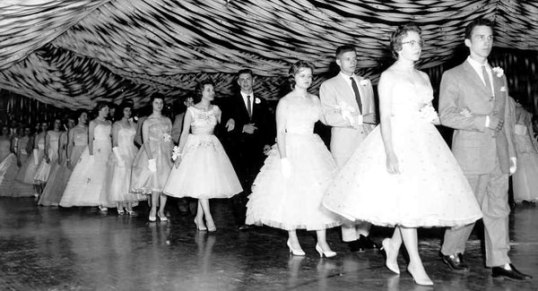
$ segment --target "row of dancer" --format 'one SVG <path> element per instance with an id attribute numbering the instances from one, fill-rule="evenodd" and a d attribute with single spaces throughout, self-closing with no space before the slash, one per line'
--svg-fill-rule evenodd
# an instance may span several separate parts
<path id="1" fill-rule="evenodd" d="M 330 257 L 336 255 L 325 242 L 325 228 L 346 223 L 357 231 L 366 222 L 395 228 L 393 236 L 382 241 L 386 268 L 400 275 L 397 257 L 401 244 L 405 245 L 409 258 L 407 269 L 418 285 L 434 285 L 425 270 L 418 251 L 417 227 L 447 227 L 441 253 L 442 261 L 454 272 L 465 272 L 469 269 L 464 260 L 465 243 L 478 219 L 482 218 L 485 227 L 486 265 L 491 268 L 493 277 L 527 281 L 531 276 L 520 272 L 512 265 L 508 253 L 508 177 L 516 171 L 517 162 L 513 140 L 513 109 L 509 99 L 506 78 L 499 69 L 490 67 L 487 61 L 493 42 L 493 25 L 487 19 L 478 19 L 467 25 L 465 41 L 470 53 L 466 61 L 443 75 L 440 94 L 440 118 L 432 106 L 433 92 L 428 76 L 414 67 L 422 52 L 423 42 L 420 29 L 414 25 L 401 26 L 392 35 L 390 43 L 396 62 L 382 73 L 379 85 L 380 125 L 374 127 L 375 114 L 369 81 L 355 75 L 356 53 L 353 47 L 339 47 L 336 52 L 336 61 L 341 73 L 321 84 L 320 99 L 306 91 L 312 82 L 313 66 L 300 60 L 289 70 L 294 82 L 293 91 L 280 100 L 277 109 L 277 148 L 271 152 L 255 181 L 247 212 L 247 223 L 267 225 L 287 230 L 289 234 L 287 244 L 293 255 L 305 255 L 296 236 L 295 229 L 316 230 L 318 239 L 316 249 L 321 256 Z M 332 126 L 331 150 L 334 160 L 313 131 L 313 124 L 319 120 Z M 455 129 L 452 152 L 434 126 L 441 123 Z M 337 166 L 339 158 L 344 162 Z"/>
<path id="2" fill-rule="evenodd" d="M 441 85 L 440 120 L 432 106 L 433 92 L 428 76 L 413 67 L 421 55 L 422 41 L 420 29 L 413 25 L 400 27 L 392 34 L 391 47 L 397 61 L 381 75 L 379 88 L 381 123 L 377 128 L 370 81 L 354 74 L 356 67 L 356 52 L 353 46 L 339 47 L 336 52 L 336 61 L 341 73 L 321 85 L 320 99 L 306 91 L 312 83 L 313 67 L 304 61 L 296 62 L 289 71 L 293 91 L 281 99 L 277 107 L 277 145 L 271 149 L 263 167 L 256 177 L 247 207 L 246 224 L 263 224 L 287 230 L 289 234 L 287 245 L 293 255 L 304 255 L 296 234 L 297 229 L 316 230 L 318 239 L 316 249 L 321 256 L 331 257 L 336 255 L 325 240 L 325 229 L 343 224 L 343 239 L 349 236 L 360 237 L 362 231 L 368 231 L 368 223 L 395 227 L 393 237 L 383 240 L 387 268 L 399 275 L 397 256 L 402 242 L 409 253 L 408 271 L 419 285 L 432 285 L 418 254 L 417 227 L 448 226 L 441 251 L 443 261 L 454 271 L 468 270 L 463 259 L 465 243 L 476 220 L 483 218 L 486 231 L 486 265 L 492 268 L 492 276 L 521 280 L 531 278 L 514 268 L 508 257 L 507 206 L 508 175 L 516 170 L 516 160 L 512 141 L 510 108 L 505 77 L 486 63 L 492 44 L 492 24 L 480 19 L 470 24 L 466 30 L 465 44 L 469 47 L 470 55 L 464 64 L 446 72 Z M 170 158 L 172 149 L 170 134 L 171 121 L 161 115 L 163 98 L 153 98 L 152 103 L 154 111 L 142 125 L 144 144 L 134 159 L 126 195 L 152 194 L 150 220 L 166 220 L 163 212 L 167 194 L 178 197 L 188 196 L 201 198 L 195 222 L 199 230 L 216 228 L 203 200 L 216 197 L 215 193 L 204 196 L 202 189 L 213 187 L 221 197 L 228 197 L 243 190 L 220 143 L 213 135 L 213 131 L 222 114 L 219 108 L 211 104 L 214 94 L 213 84 L 202 83 L 199 89 L 201 100 L 187 111 L 183 133 L 174 167 Z M 95 147 L 89 146 L 88 160 L 94 162 L 100 152 L 107 158 L 112 154 L 98 145 L 110 144 L 109 124 L 101 123 L 94 127 Z M 333 127 L 330 152 L 312 129 L 318 119 Z M 452 153 L 433 125 L 440 122 L 456 129 Z M 102 191 L 86 186 L 100 180 L 85 176 L 80 182 L 93 191 L 93 203 L 104 206 Z M 234 123 L 225 118 L 227 130 L 233 130 Z M 475 87 L 478 93 L 471 96 L 464 93 Z M 456 84 L 464 84 L 466 91 L 459 92 Z"/>

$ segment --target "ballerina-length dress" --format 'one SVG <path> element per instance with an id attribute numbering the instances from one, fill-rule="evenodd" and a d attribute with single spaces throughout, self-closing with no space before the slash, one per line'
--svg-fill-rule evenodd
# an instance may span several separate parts
<path id="1" fill-rule="evenodd" d="M 445 142 L 431 121 L 431 115 L 427 119 L 420 109 L 430 105 L 434 95 L 431 85 L 415 84 L 402 80 L 395 80 L 394 90 L 395 94 L 392 98 L 392 108 L 391 127 L 393 148 L 398 159 L 400 174 L 391 174 L 387 172 L 385 148 L 381 133 L 381 126 L 377 126 L 356 150 L 345 166 L 341 169 L 329 187 L 323 200 L 323 205 L 330 210 L 348 219 L 366 221 L 383 226 L 427 227 L 440 226 L 459 226 L 471 223 L 482 217 L 481 211 L 471 188 L 458 163 Z"/>
<path id="2" fill-rule="evenodd" d="M 12 196 L 12 186 L 14 181 L 17 174 L 18 169 L 16 156 L 10 151 L 11 143 L 10 139 L 0 139 L 0 196 Z"/>
<path id="3" fill-rule="evenodd" d="M 58 157 L 58 163 L 54 164 L 51 169 L 49 177 L 47 183 L 39 200 L 37 205 L 48 206 L 58 206 L 68 181 L 71 171 L 67 167 L 67 155 L 65 149 L 68 142 L 68 131 L 66 131 L 61 133 L 59 140 L 59 154 L 62 155 Z"/>
<path id="4" fill-rule="evenodd" d="M 144 144 L 139 150 L 133 164 L 131 179 L 131 192 L 135 194 L 150 194 L 153 192 L 162 192 L 172 167 L 171 154 L 172 156 L 172 147 L 171 132 L 172 124 L 169 118 L 163 117 L 159 118 L 153 117 L 149 117 L 143 122 L 148 124 L 148 134 L 147 141 L 149 144 L 152 156 L 156 163 L 156 172 L 151 172 L 148 166 L 149 162 Z"/>
<path id="5" fill-rule="evenodd" d="M 79 206 L 104 206 L 101 200 L 101 193 L 107 173 L 107 163 L 111 150 L 111 124 L 97 124 L 94 129 L 93 151 L 93 155 L 90 156 L 88 147 L 85 148 L 78 162 L 74 168 L 60 202 L 60 206 L 64 207 Z"/>
<path id="6" fill-rule="evenodd" d="M 133 162 L 137 153 L 137 149 L 134 143 L 134 138 L 136 134 L 136 126 L 132 124 L 125 126 L 120 123 L 117 123 L 118 128 L 118 143 L 117 148 L 120 154 L 121 160 L 121 164 L 118 160 L 115 154 L 111 152 L 109 166 L 109 173 L 105 182 L 106 186 L 103 190 L 107 200 L 113 203 L 119 203 L 128 202 L 135 203 L 141 200 L 145 200 L 146 197 L 142 195 L 134 195 L 130 193 L 131 170 Z"/>
<path id="7" fill-rule="evenodd" d="M 45 183 L 48 181 L 50 174 L 54 169 L 57 165 L 59 149 L 59 143 L 60 135 L 63 133 L 59 131 L 58 132 L 50 130 L 47 134 L 49 137 L 49 147 L 47 150 L 47 154 L 49 158 L 49 162 L 47 162 L 45 158 L 42 159 L 37 168 L 36 172 L 34 176 L 34 180 L 41 183 Z"/>
<path id="8" fill-rule="evenodd" d="M 532 129 L 530 113 L 525 111 L 521 113 L 516 123 L 514 130 L 515 145 L 517 158 L 517 171 L 512 175 L 514 198 L 515 202 L 530 201 L 538 201 L 538 150 L 532 140 Z"/>
<path id="9" fill-rule="evenodd" d="M 177 197 L 189 197 L 206 199 L 213 198 L 228 198 L 243 191 L 239 180 L 229 159 L 222 145 L 218 139 L 214 134 L 214 129 L 217 124 L 217 116 L 221 114 L 218 106 L 213 105 L 210 109 L 206 111 L 192 106 L 188 107 L 187 112 L 192 118 L 191 127 L 191 132 L 188 136 L 182 154 L 181 161 L 178 168 L 173 167 L 164 189 L 164 193 L 170 196 Z"/>
<path id="10" fill-rule="evenodd" d="M 341 225 L 341 219 L 321 206 L 321 201 L 326 189 L 338 169 L 329 151 L 319 136 L 313 132 L 315 123 L 321 118 L 321 106 L 319 102 L 305 103 L 290 100 L 290 104 L 284 113 L 286 117 L 286 156 L 291 165 L 291 175 L 287 179 L 282 175 L 280 154 L 276 145 L 272 148 L 253 184 L 252 191 L 247 204 L 246 224 L 265 225 L 286 230 L 302 229 L 311 230 L 320 230 Z"/>

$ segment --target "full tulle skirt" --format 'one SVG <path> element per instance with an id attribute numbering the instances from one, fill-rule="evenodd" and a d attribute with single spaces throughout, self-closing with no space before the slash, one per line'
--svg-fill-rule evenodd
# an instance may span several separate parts
<path id="1" fill-rule="evenodd" d="M 55 156 L 49 155 L 50 159 L 48 163 L 45 158 L 42 159 L 39 164 L 36 170 L 36 172 L 34 176 L 34 181 L 41 183 L 46 183 L 48 180 L 51 172 L 57 165 L 57 156 Z"/>
<path id="2" fill-rule="evenodd" d="M 410 122 L 412 121 L 393 119 L 392 126 L 393 147 L 398 159 L 400 174 L 390 174 L 387 170 L 385 149 L 379 126 L 363 141 L 347 163 L 339 172 L 329 187 L 323 201 L 323 205 L 330 210 L 350 220 L 368 221 L 376 225 L 387 226 L 424 227 L 445 226 L 449 227 L 469 224 L 481 218 L 482 214 L 472 190 L 467 180 L 450 150 L 434 126 L 430 123 L 422 121 Z"/>
<path id="3" fill-rule="evenodd" d="M 107 177 L 105 181 L 106 186 L 103 190 L 103 195 L 102 200 L 108 201 L 109 204 L 126 203 L 131 203 L 132 207 L 136 205 L 138 201 L 146 199 L 145 195 L 134 195 L 130 193 L 131 174 L 131 170 L 133 162 L 137 153 L 137 148 L 133 145 L 118 148 L 121 160 L 120 162 L 114 153 L 111 153 L 108 166 L 109 169 Z"/>
<path id="4" fill-rule="evenodd" d="M 214 135 L 196 134 L 189 135 L 184 148 L 181 162 L 177 168 L 173 166 L 164 189 L 164 193 L 170 196 L 177 197 L 189 197 L 206 199 L 213 198 L 228 198 L 238 193 L 242 192 L 242 187 L 231 163 L 221 143 Z"/>
<path id="5" fill-rule="evenodd" d="M 60 202 L 72 172 L 67 166 L 65 162 L 61 164 L 55 164 L 52 168 L 48 181 L 38 202 L 38 205 L 47 206 L 58 206 Z"/>
<path id="6" fill-rule="evenodd" d="M 336 171 L 336 165 L 328 149 L 319 137 L 314 134 L 286 134 L 286 154 L 291 166 L 291 176 L 286 178 L 282 175 L 280 155 L 275 145 L 271 151 L 254 182 L 247 206 L 246 223 L 258 225 L 262 224 L 286 230 L 302 229 L 313 230 L 319 230 L 341 225 L 341 219 L 321 206 L 321 200 L 327 187 Z"/>
<path id="7" fill-rule="evenodd" d="M 34 183 L 34 179 L 38 166 L 41 162 L 43 159 L 44 154 L 44 150 L 37 149 L 39 150 L 35 150 L 31 153 L 24 166 L 23 167 L 24 170 L 21 170 L 21 173 L 18 174 L 18 178 L 17 180 L 23 183 L 28 184 L 32 184 Z"/>
<path id="8" fill-rule="evenodd" d="M 107 163 L 111 150 L 111 144 L 109 140 L 95 140 L 93 144 L 94 155 L 90 156 L 88 147 L 84 150 L 78 162 L 74 168 L 60 202 L 60 206 L 64 207 L 79 206 L 106 206 L 105 201 L 101 201 L 101 193 L 107 174 Z"/>
<path id="9" fill-rule="evenodd" d="M 151 172 L 148 166 L 149 160 L 144 146 L 141 147 L 138 152 L 133 163 L 131 178 L 131 193 L 138 194 L 150 194 L 154 192 L 162 192 L 171 170 L 172 166 L 171 156 L 172 152 L 172 146 L 170 142 L 160 141 L 154 141 L 150 140 L 150 147 L 152 150 L 152 155 L 156 162 L 156 172 Z"/>

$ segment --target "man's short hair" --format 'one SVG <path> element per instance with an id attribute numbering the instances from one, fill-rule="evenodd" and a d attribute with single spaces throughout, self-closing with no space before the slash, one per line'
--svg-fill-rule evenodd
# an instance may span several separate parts
<path id="1" fill-rule="evenodd" d="M 351 52 L 356 52 L 356 50 L 355 46 L 351 45 L 344 45 L 337 48 L 336 51 L 335 55 L 337 59 L 341 57 L 344 53 Z"/>

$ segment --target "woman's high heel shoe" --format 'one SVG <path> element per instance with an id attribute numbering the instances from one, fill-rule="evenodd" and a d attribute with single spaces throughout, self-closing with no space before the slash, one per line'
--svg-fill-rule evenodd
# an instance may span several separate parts
<path id="1" fill-rule="evenodd" d="M 316 244 L 315 248 L 318 253 L 319 253 L 320 257 L 326 256 L 324 257 L 329 258 L 336 256 L 337 254 L 337 253 L 331 250 L 325 251 L 323 251 L 319 244 Z"/>
<path id="2" fill-rule="evenodd" d="M 156 220 L 156 216 L 151 216 L 151 214 L 148 218 L 149 222 L 155 222 Z"/>
<path id="3" fill-rule="evenodd" d="M 413 277 L 414 281 L 417 285 L 428 286 L 432 286 L 434 285 L 433 281 L 429 278 L 427 274 L 424 274 L 427 276 L 424 278 L 418 278 L 412 273 L 415 272 L 410 269 L 413 269 L 408 266 L 407 270 L 412 277 Z"/>
<path id="4" fill-rule="evenodd" d="M 397 262 L 390 262 L 388 258 L 392 256 L 392 251 L 390 247 L 390 240 L 389 238 L 385 238 L 382 242 L 382 246 L 381 250 L 383 250 L 385 255 L 385 266 L 391 271 L 399 275 L 400 273 L 399 268 L 397 264 Z"/>
<path id="5" fill-rule="evenodd" d="M 201 227 L 199 225 L 197 220 L 195 219 L 194 218 L 194 222 L 198 231 L 207 231 L 207 228 L 205 226 Z"/>
<path id="6" fill-rule="evenodd" d="M 289 240 L 288 239 L 287 244 L 290 253 L 295 256 L 305 256 L 305 252 L 301 249 L 294 249 L 291 244 Z"/>
<path id="7" fill-rule="evenodd" d="M 217 229 L 214 223 L 214 222 L 212 223 L 207 223 L 207 231 L 210 232 L 215 232 Z"/>
<path id="8" fill-rule="evenodd" d="M 162 215 L 157 214 L 157 216 L 161 222 L 167 222 L 168 220 L 168 218 L 164 215 L 160 216 Z"/>

